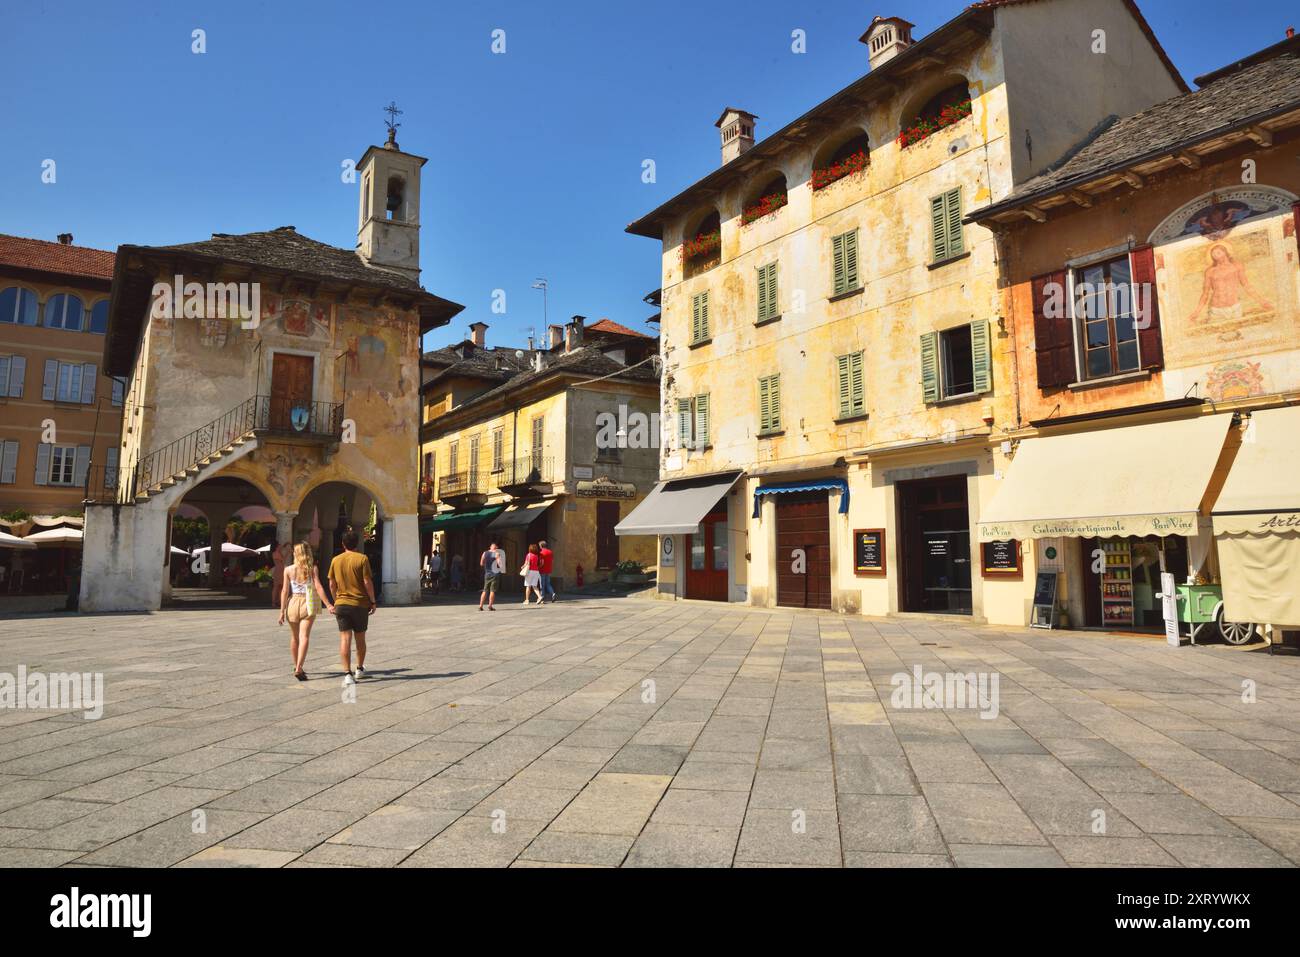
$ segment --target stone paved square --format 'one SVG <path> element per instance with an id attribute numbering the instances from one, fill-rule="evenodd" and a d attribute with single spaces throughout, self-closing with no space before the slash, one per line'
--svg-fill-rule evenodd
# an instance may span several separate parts
<path id="1" fill-rule="evenodd" d="M 1222 644 L 1174 649 L 1155 638 L 978 627 L 958 621 L 888 620 L 640 598 L 583 598 L 541 608 L 506 605 L 489 619 L 461 603 L 382 609 L 373 621 L 367 677 L 345 703 L 331 620 L 318 621 L 305 684 L 291 679 L 286 636 L 269 610 L 166 611 L 152 615 L 31 617 L 0 622 L 0 673 L 103 672 L 106 702 L 98 721 L 70 711 L 0 709 L 0 866 L 869 866 L 1292 866 L 1300 858 L 1300 660 Z M 999 714 L 986 720 L 976 709 L 899 707 L 891 680 L 919 665 L 927 672 L 1000 674 Z"/>

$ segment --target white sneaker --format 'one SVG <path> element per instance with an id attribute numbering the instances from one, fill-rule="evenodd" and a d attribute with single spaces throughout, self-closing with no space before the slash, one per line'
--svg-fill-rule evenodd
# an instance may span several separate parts
<path id="1" fill-rule="evenodd" d="M 349 672 L 344 677 L 342 681 L 342 686 L 345 687 L 351 686 L 356 684 L 355 678 L 351 672 Z"/>
<path id="2" fill-rule="evenodd" d="M 366 676 L 366 672 L 363 667 L 357 666 L 355 673 L 355 677 L 358 681 Z"/>

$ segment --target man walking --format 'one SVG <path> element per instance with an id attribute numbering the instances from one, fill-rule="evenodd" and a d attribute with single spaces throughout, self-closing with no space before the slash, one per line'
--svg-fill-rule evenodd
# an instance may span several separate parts
<path id="1" fill-rule="evenodd" d="M 436 594 L 439 594 L 441 581 L 443 562 L 442 555 L 436 545 L 429 560 L 429 565 L 432 591 Z"/>
<path id="2" fill-rule="evenodd" d="M 480 557 L 480 566 L 483 571 L 483 589 L 480 596 L 479 610 L 483 611 L 485 599 L 489 611 L 495 611 L 494 603 L 500 577 L 504 572 L 504 555 L 498 547 L 497 543 L 493 541 Z"/>
<path id="3" fill-rule="evenodd" d="M 369 617 L 377 608 L 369 558 L 357 550 L 359 542 L 358 534 L 350 528 L 342 537 L 343 552 L 333 558 L 328 573 L 330 589 L 334 597 L 336 615 L 340 633 L 340 657 L 345 673 L 343 683 L 344 687 L 355 684 L 356 679 L 365 677 L 366 635 Z M 351 667 L 351 645 L 355 638 L 357 653 L 357 666 L 355 675 Z"/>
<path id="4" fill-rule="evenodd" d="M 540 584 L 539 593 L 543 602 L 548 601 L 553 604 L 556 599 L 556 594 L 551 582 L 551 578 L 553 567 L 553 552 L 549 548 L 547 541 L 543 540 L 539 543 L 540 551 Z"/>

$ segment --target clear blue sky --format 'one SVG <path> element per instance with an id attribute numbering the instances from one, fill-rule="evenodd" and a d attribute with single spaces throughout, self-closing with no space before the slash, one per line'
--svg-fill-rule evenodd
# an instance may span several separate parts
<path id="1" fill-rule="evenodd" d="M 529 326 L 542 329 L 541 296 L 529 286 L 540 275 L 551 281 L 550 319 L 607 316 L 639 330 L 652 311 L 640 298 L 659 284 L 657 243 L 623 233 L 624 226 L 718 166 L 720 145 L 713 122 L 726 104 L 756 112 L 761 139 L 867 71 L 867 50 L 856 40 L 876 12 L 911 19 L 921 36 L 960 12 L 958 0 L 814 0 L 810 2 L 667 0 L 651 3 L 567 2 L 258 2 L 48 2 L 6 0 L 0 26 L 0 232 L 45 238 L 72 231 L 78 244 L 111 249 L 122 243 L 169 244 L 290 224 L 312 238 L 344 247 L 355 244 L 358 187 L 340 182 L 341 162 L 384 140 L 382 107 L 394 98 L 403 112 L 399 141 L 404 149 L 429 157 L 422 181 L 422 281 L 428 290 L 467 305 L 452 326 L 429 336 L 429 346 L 460 339 L 475 319 L 490 323 L 489 342 L 520 344 Z M 1281 39 L 1300 13 L 1278 0 L 1140 0 L 1141 7 L 1184 77 L 1191 78 Z M 57 160 L 57 184 L 41 184 L 41 162 Z M 648 157 L 657 163 L 657 183 L 641 183 L 641 163 Z M 507 315 L 490 313 L 492 291 L 507 293 Z M 206 30 L 207 53 L 191 53 L 191 31 Z M 807 33 L 807 53 L 791 53 L 791 30 Z M 492 54 L 492 30 L 506 31 L 506 53 Z"/>

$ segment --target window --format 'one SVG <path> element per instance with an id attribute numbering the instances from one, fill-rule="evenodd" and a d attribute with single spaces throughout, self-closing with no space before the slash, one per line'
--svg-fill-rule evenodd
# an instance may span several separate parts
<path id="1" fill-rule="evenodd" d="M 37 325 L 38 303 L 36 295 L 30 290 L 14 286 L 0 291 L 0 323 L 13 323 L 32 326 Z"/>
<path id="2" fill-rule="evenodd" d="M 710 394 L 701 394 L 691 397 L 678 399 L 678 430 L 679 446 L 683 448 L 704 449 L 710 446 Z"/>
<path id="3" fill-rule="evenodd" d="M 833 279 L 833 295 L 839 295 L 859 288 L 858 265 L 858 229 L 832 237 Z"/>
<path id="4" fill-rule="evenodd" d="M 844 419 L 864 414 L 865 406 L 863 371 L 863 352 L 857 352 L 837 357 L 838 399 L 838 417 Z"/>
<path id="5" fill-rule="evenodd" d="M 971 99 L 969 87 L 966 81 L 962 79 L 930 98 L 919 110 L 915 120 L 935 124 L 942 123 L 945 117 L 945 112 L 969 103 Z"/>
<path id="6" fill-rule="evenodd" d="M 695 295 L 692 300 L 692 313 L 691 344 L 697 344 L 708 341 L 710 337 L 708 291 L 706 290 Z"/>
<path id="7" fill-rule="evenodd" d="M 870 146 L 868 136 L 860 131 L 851 131 L 823 145 L 814 157 L 811 183 L 814 193 L 846 177 L 865 170 L 869 164 Z"/>
<path id="8" fill-rule="evenodd" d="M 757 322 L 762 323 L 779 318 L 779 312 L 777 298 L 777 263 L 773 262 L 758 268 L 757 273 L 758 309 Z"/>
<path id="9" fill-rule="evenodd" d="M 0 484 L 16 484 L 16 471 L 19 443 L 15 440 L 2 440 L 0 444 Z"/>
<path id="10" fill-rule="evenodd" d="M 1075 270 L 1074 298 L 1076 325 L 1085 378 L 1092 379 L 1139 370 L 1138 334 L 1134 320 L 1134 290 L 1129 259 L 1126 255 L 1104 262 Z"/>
<path id="11" fill-rule="evenodd" d="M 115 446 L 105 449 L 105 458 L 104 479 L 103 484 L 105 489 L 112 489 L 117 487 L 118 468 L 120 449 Z"/>
<path id="12" fill-rule="evenodd" d="M 532 469 L 541 471 L 543 463 L 544 435 L 544 416 L 537 416 L 532 419 Z"/>
<path id="13" fill-rule="evenodd" d="M 476 476 L 479 470 L 479 457 L 480 437 L 476 435 L 469 438 L 469 465 L 468 470 L 471 476 Z"/>
<path id="14" fill-rule="evenodd" d="M 780 374 L 774 374 L 759 378 L 759 415 L 760 419 L 759 434 L 763 435 L 780 431 L 782 427 L 780 400 Z"/>
<path id="15" fill-rule="evenodd" d="M 928 403 L 942 400 L 986 393 L 992 389 L 992 367 L 989 322 L 981 321 L 968 325 L 922 335 L 920 344 L 921 354 L 923 399 Z"/>
<path id="16" fill-rule="evenodd" d="M 931 217 L 933 256 L 933 263 L 940 263 L 961 255 L 964 251 L 961 208 L 961 187 L 948 191 L 931 199 Z"/>
<path id="17" fill-rule="evenodd" d="M 684 278 L 689 278 L 708 270 L 720 263 L 721 237 L 720 215 L 715 209 L 700 217 L 693 227 L 686 230 L 681 252 Z"/>
<path id="18" fill-rule="evenodd" d="M 56 328 L 71 331 L 81 331 L 83 327 L 83 318 L 84 308 L 80 298 L 70 294 L 57 294 L 50 297 L 45 304 L 44 325 L 48 328 Z"/>
<path id="19" fill-rule="evenodd" d="M 432 480 L 434 476 L 435 453 L 431 451 L 424 454 L 423 473 L 424 480 Z"/>
<path id="20" fill-rule="evenodd" d="M 25 374 L 25 356 L 12 355 L 14 356 L 0 356 L 0 397 L 8 397 L 19 398 L 23 397 Z"/>
<path id="21" fill-rule="evenodd" d="M 788 191 L 785 175 L 777 173 L 760 187 L 757 192 L 750 195 L 743 204 L 741 221 L 743 226 L 747 225 L 775 212 L 788 204 Z"/>
<path id="22" fill-rule="evenodd" d="M 43 380 L 42 399 L 46 401 L 87 404 L 94 404 L 96 370 L 94 364 L 70 364 L 51 359 L 46 361 Z"/>
<path id="23" fill-rule="evenodd" d="M 492 472 L 498 472 L 503 471 L 503 428 L 496 428 L 492 434 Z"/>
<path id="24" fill-rule="evenodd" d="M 90 310 L 90 318 L 89 331 L 98 334 L 105 334 L 108 326 L 109 300 L 105 299 L 96 303 Z"/>
<path id="25" fill-rule="evenodd" d="M 116 407 L 121 407 L 124 403 L 125 387 L 125 379 L 118 377 L 112 377 L 112 381 L 111 404 Z"/>
<path id="26" fill-rule="evenodd" d="M 456 474 L 458 470 L 459 448 L 459 441 L 452 441 L 449 447 L 449 470 L 452 475 Z"/>
<path id="27" fill-rule="evenodd" d="M 84 484 L 90 456 L 90 446 L 63 446 L 42 443 L 37 448 L 37 457 L 35 485 L 48 485 L 77 486 Z"/>

